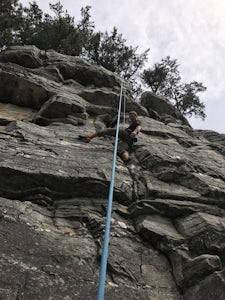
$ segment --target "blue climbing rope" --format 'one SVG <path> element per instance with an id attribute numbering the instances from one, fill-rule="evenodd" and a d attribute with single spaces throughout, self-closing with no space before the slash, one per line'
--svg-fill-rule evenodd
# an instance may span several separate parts
<path id="1" fill-rule="evenodd" d="M 117 154 L 118 143 L 119 129 L 120 122 L 121 106 L 122 101 L 123 81 L 121 84 L 121 88 L 120 95 L 118 113 L 116 131 L 115 143 L 114 148 L 114 152 L 112 166 L 111 178 L 109 191 L 107 212 L 105 229 L 103 246 L 102 253 L 99 282 L 98 293 L 98 295 L 97 300 L 104 300 L 104 296 L 105 282 L 107 266 L 108 250 L 109 241 L 110 235 L 110 223 L 112 211 L 113 194 L 114 186 L 115 170 L 116 166 Z"/>
<path id="2" fill-rule="evenodd" d="M 126 89 L 124 89 L 124 97 L 123 95 L 124 99 L 123 103 L 124 113 L 123 118 L 124 122 L 124 126 L 125 128 L 126 120 L 126 114 L 125 116 L 126 112 Z"/>

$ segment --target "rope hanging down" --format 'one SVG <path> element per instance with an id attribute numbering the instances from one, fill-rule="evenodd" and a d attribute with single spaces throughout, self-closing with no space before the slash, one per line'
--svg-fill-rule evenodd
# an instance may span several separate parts
<path id="1" fill-rule="evenodd" d="M 121 84 L 121 88 L 120 95 L 118 113 L 116 131 L 113 160 L 112 165 L 111 179 L 110 183 L 108 199 L 108 203 L 106 221 L 103 246 L 101 262 L 100 273 L 98 292 L 98 295 L 97 300 L 104 300 L 104 294 L 105 282 L 107 266 L 108 250 L 109 241 L 110 235 L 110 223 L 112 211 L 113 194 L 114 186 L 115 170 L 116 166 L 117 154 L 118 143 L 119 129 L 120 121 L 121 107 L 122 99 L 123 85 L 123 81 Z"/>
<path id="2" fill-rule="evenodd" d="M 124 113 L 123 118 L 124 126 L 125 128 L 126 120 L 126 114 L 125 116 L 126 110 L 126 90 L 124 87 L 124 91 L 123 98 L 124 96 L 123 106 L 124 110 L 123 115 Z"/>

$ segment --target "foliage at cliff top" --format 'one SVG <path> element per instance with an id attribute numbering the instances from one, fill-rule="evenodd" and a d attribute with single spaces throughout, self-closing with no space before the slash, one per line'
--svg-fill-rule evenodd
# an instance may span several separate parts
<path id="1" fill-rule="evenodd" d="M 138 55 L 138 46 L 133 47 L 126 44 L 126 40 L 118 31 L 115 26 L 110 33 L 106 31 L 102 32 L 95 30 L 95 23 L 91 20 L 90 5 L 81 9 L 81 19 L 77 21 L 64 10 L 61 3 L 49 4 L 52 14 L 45 13 L 41 10 L 36 2 L 29 3 L 29 7 L 25 7 L 17 0 L 2 0 L 0 3 L 0 51 L 12 45 L 26 45 L 31 44 L 43 50 L 52 49 L 64 54 L 79 56 L 84 58 L 91 62 L 102 66 L 129 81 L 135 95 L 139 95 L 143 90 L 139 79 L 142 78 L 143 83 L 155 93 L 165 96 L 178 108 L 180 112 L 189 117 L 193 115 L 205 119 L 205 106 L 200 100 L 196 93 L 205 91 L 206 89 L 202 84 L 195 81 L 188 83 L 180 83 L 180 77 L 176 60 L 163 59 L 161 63 L 155 64 L 152 68 L 142 71 L 146 62 L 147 62 L 149 49 L 147 49 L 142 53 Z"/>

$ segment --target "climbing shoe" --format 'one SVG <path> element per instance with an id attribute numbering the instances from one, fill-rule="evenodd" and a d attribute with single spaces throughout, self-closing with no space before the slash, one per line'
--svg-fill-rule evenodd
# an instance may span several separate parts
<path id="1" fill-rule="evenodd" d="M 86 136 L 78 135 L 78 139 L 82 141 L 82 142 L 89 143 L 91 140 L 92 139 Z"/>

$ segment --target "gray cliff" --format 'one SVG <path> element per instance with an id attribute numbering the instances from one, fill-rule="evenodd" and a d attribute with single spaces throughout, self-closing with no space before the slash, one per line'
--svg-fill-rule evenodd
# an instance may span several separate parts
<path id="1" fill-rule="evenodd" d="M 101 67 L 93 65 L 77 57 L 64 56 L 52 50 L 42 51 L 32 46 L 14 47 L 0 53 L 0 270 L 0 299 L 8 300 L 49 299 L 81 300 L 96 299 L 98 284 L 101 253 L 113 154 L 112 140 L 108 137 L 93 139 L 90 144 L 82 143 L 77 137 L 81 134 L 88 134 L 108 126 L 111 119 L 116 115 L 119 99 L 121 78 Z M 105 295 L 105 300 L 162 300 L 225 300 L 225 135 L 210 131 L 193 130 L 186 119 L 165 99 L 148 92 L 143 93 L 140 103 L 135 102 L 127 84 L 126 101 L 126 111 L 135 110 L 139 114 L 143 129 L 140 140 L 135 145 L 131 161 L 126 165 L 117 157 L 115 184 Z"/>

